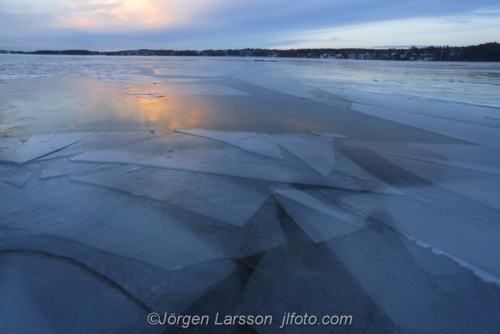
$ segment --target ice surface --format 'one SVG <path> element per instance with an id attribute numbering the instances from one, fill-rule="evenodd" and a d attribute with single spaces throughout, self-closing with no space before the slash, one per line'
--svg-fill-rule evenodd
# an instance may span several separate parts
<path id="1" fill-rule="evenodd" d="M 39 158 L 43 157 L 72 145 L 85 137 L 86 134 L 77 133 L 73 134 L 59 134 L 35 135 L 29 138 L 16 152 L 0 161 L 9 163 L 24 164 Z"/>
<path id="2" fill-rule="evenodd" d="M 165 83 L 165 81 L 164 80 L 148 76 L 128 74 L 117 74 L 113 75 L 101 75 L 97 76 L 98 79 L 104 82 L 111 83 L 125 83 L 133 82 L 156 83 Z"/>
<path id="3" fill-rule="evenodd" d="M 134 165 L 128 165 L 126 171 L 128 173 L 133 173 L 144 169 L 146 167 Z"/>
<path id="4" fill-rule="evenodd" d="M 0 315 L 2 332 L 15 334 L 28 333 L 75 333 L 108 332 L 110 327 L 119 331 L 132 331 L 136 333 L 160 332 L 143 321 L 148 313 L 123 294 L 117 289 L 68 261 L 47 256 L 32 256 L 26 255 L 22 254 L 0 256 L 0 264 L 2 268 L 0 275 Z"/>
<path id="5" fill-rule="evenodd" d="M 421 186 L 415 185 L 403 189 L 409 196 L 386 196 L 375 194 L 362 194 L 342 197 L 338 199 L 339 203 L 380 221 L 408 235 L 486 272 L 500 279 L 500 265 L 496 259 L 500 257 L 500 227 L 497 222 L 500 221 L 500 212 L 492 210 L 481 204 L 474 202 L 434 185 Z"/>
<path id="6" fill-rule="evenodd" d="M 193 84 L 181 84 L 155 87 L 155 89 L 146 91 L 135 92 L 129 93 L 124 93 L 127 95 L 148 96 L 152 97 L 160 95 L 166 95 L 173 94 L 178 95 L 201 96 L 247 96 L 252 95 L 245 92 L 228 87 L 220 85 L 214 84 L 195 83 Z"/>
<path id="7" fill-rule="evenodd" d="M 310 92 L 312 88 L 302 84 L 296 82 L 291 80 L 286 80 L 278 78 L 270 77 L 263 75 L 236 75 L 235 77 L 243 81 L 259 86 L 272 90 L 300 97 L 307 98 L 312 98 L 313 96 Z"/>
<path id="8" fill-rule="evenodd" d="M 139 98 L 148 99 L 152 100 L 165 97 L 164 95 L 135 95 Z"/>
<path id="9" fill-rule="evenodd" d="M 156 171 L 149 182 L 143 182 L 128 178 L 110 175 L 109 173 L 99 173 L 71 178 L 73 181 L 118 190 L 183 208 L 242 228 L 262 205 L 270 195 L 268 183 L 255 181 L 236 179 L 204 174 L 196 174 L 174 171 Z"/>
<path id="10" fill-rule="evenodd" d="M 381 154 L 384 158 L 413 173 L 442 187 L 457 193 L 465 197 L 483 204 L 494 210 L 500 211 L 500 176 L 475 172 L 468 170 L 441 165 L 428 162 Z"/>
<path id="11" fill-rule="evenodd" d="M 364 227 L 364 217 L 345 209 L 333 202 L 328 203 L 303 191 L 298 190 L 287 185 L 283 185 L 278 187 L 273 188 L 273 194 L 278 201 L 310 238 L 317 243 L 343 235 L 357 231 Z"/>
<path id="12" fill-rule="evenodd" d="M 399 143 L 379 142 L 361 141 L 347 140 L 341 142 L 344 146 L 368 150 L 381 153 L 440 164 L 481 172 L 500 175 L 500 152 L 484 147 L 473 145 L 432 144 L 422 143 Z"/>
<path id="13" fill-rule="evenodd" d="M 283 158 L 279 149 L 275 144 L 270 136 L 264 133 L 244 132 L 218 131 L 199 129 L 194 129 L 190 130 L 178 130 L 177 132 L 198 136 L 215 140 L 230 144 L 249 152 L 259 154 L 268 157 L 279 159 Z"/>
<path id="14" fill-rule="evenodd" d="M 154 132 L 98 132 L 86 133 L 85 137 L 77 143 L 47 156 L 37 159 L 39 161 L 71 156 L 85 152 L 118 146 L 124 145 L 161 136 L 167 134 L 164 132 Z"/>
<path id="15" fill-rule="evenodd" d="M 239 177 L 289 183 L 309 184 L 358 191 L 370 191 L 398 195 L 402 193 L 372 176 L 360 167 L 341 154 L 337 154 L 334 168 L 335 172 L 324 178 L 301 161 L 286 151 L 283 152 L 284 159 L 273 159 L 250 153 L 220 142 L 200 137 L 176 133 L 163 137 L 109 149 L 84 153 L 74 157 L 74 161 L 100 163 L 125 164 L 132 164 L 150 167 Z M 168 148 L 173 148 L 173 153 L 166 152 Z"/>
<path id="16" fill-rule="evenodd" d="M 429 131 L 483 146 L 495 149 L 500 150 L 500 131 L 496 128 L 453 120 L 437 118 L 414 113 L 402 112 L 392 108 L 364 105 L 357 103 L 352 103 L 351 109 L 367 114 Z"/>
<path id="17" fill-rule="evenodd" d="M 348 137 L 342 134 L 334 132 L 324 132 L 308 130 L 310 133 L 315 135 L 324 137 L 346 139 L 350 137 Z"/>
<path id="18" fill-rule="evenodd" d="M 19 188 L 23 188 L 31 176 L 31 173 L 28 172 L 28 173 L 17 174 L 6 179 L 4 179 L 4 182 L 17 187 Z"/>
<path id="19" fill-rule="evenodd" d="M 333 141 L 331 138 L 327 138 L 312 136 L 288 135 L 272 135 L 272 138 L 281 146 L 300 159 L 324 177 L 331 173 L 335 160 L 333 148 Z"/>
<path id="20" fill-rule="evenodd" d="M 84 163 L 74 163 L 69 160 L 63 159 L 55 161 L 51 164 L 45 169 L 42 172 L 40 176 L 40 180 L 46 180 L 54 178 L 66 176 L 76 174 L 80 174 L 89 172 L 101 169 L 101 166 L 97 165 Z"/>

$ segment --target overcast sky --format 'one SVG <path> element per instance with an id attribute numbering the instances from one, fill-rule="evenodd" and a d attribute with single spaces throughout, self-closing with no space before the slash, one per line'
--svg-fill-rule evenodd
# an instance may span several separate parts
<path id="1" fill-rule="evenodd" d="M 14 50 L 65 49 L 116 50 L 147 48 L 154 49 L 179 49 L 278 48 L 336 48 L 359 47 L 368 48 L 384 46 L 417 45 L 443 45 L 458 46 L 497 41 L 500 34 L 500 6 L 498 0 L 318 0 L 116 0 L 0 0 L 0 49 Z"/>

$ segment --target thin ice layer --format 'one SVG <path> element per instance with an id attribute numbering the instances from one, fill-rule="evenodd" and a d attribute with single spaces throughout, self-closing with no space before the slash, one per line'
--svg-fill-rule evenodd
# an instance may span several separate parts
<path id="1" fill-rule="evenodd" d="M 454 120 L 444 119 L 418 114 L 407 112 L 402 112 L 396 109 L 353 103 L 351 109 L 367 114 L 382 118 L 403 124 L 415 127 L 454 138 L 495 149 L 500 151 L 500 131 L 496 128 Z"/>
<path id="2" fill-rule="evenodd" d="M 165 81 L 164 80 L 153 77 L 140 75 L 128 74 L 117 74 L 115 75 L 101 75 L 97 76 L 98 79 L 104 82 L 111 83 L 127 83 L 131 82 L 152 83 L 165 83 Z"/>
<path id="3" fill-rule="evenodd" d="M 4 180 L 5 183 L 12 185 L 19 188 L 23 188 L 29 179 L 31 175 L 31 173 L 27 172 L 29 173 L 23 173 L 14 175 Z"/>
<path id="4" fill-rule="evenodd" d="M 364 217 L 347 210 L 332 202 L 328 203 L 303 191 L 298 190 L 287 185 L 284 185 L 279 187 L 273 188 L 273 194 L 278 201 L 310 238 L 315 242 L 320 242 L 357 231 L 364 227 Z"/>
<path id="5" fill-rule="evenodd" d="M 499 201 L 500 195 L 500 176 L 490 174 L 480 173 L 468 170 L 457 168 L 416 160 L 381 154 L 386 159 L 411 172 L 442 187 L 459 194 L 465 197 L 483 204 L 494 210 L 500 211 L 500 205 Z"/>
<path id="6" fill-rule="evenodd" d="M 73 181 L 118 190 L 183 208 L 240 227 L 244 226 L 247 222 L 263 204 L 269 196 L 268 183 L 241 179 L 236 179 L 204 174 L 196 174 L 174 171 L 156 171 L 147 182 L 135 180 L 129 177 L 114 176 L 108 173 L 99 173 L 71 178 Z"/>
<path id="7" fill-rule="evenodd" d="M 330 138 L 348 139 L 349 137 L 346 136 L 342 134 L 334 132 L 326 132 L 314 131 L 308 130 L 309 133 L 319 136 Z"/>
<path id="8" fill-rule="evenodd" d="M 333 146 L 333 141 L 331 138 L 327 138 L 314 136 L 288 135 L 272 135 L 272 138 L 281 146 L 300 159 L 324 177 L 331 173 L 335 160 Z"/>
<path id="9" fill-rule="evenodd" d="M 165 132 L 157 132 L 153 133 L 149 132 L 93 132 L 85 134 L 87 135 L 80 141 L 71 146 L 51 154 L 38 159 L 39 161 L 52 159 L 75 155 L 85 152 L 119 146 L 128 144 L 165 135 Z"/>
<path id="10" fill-rule="evenodd" d="M 126 93 L 126 95 L 132 95 L 145 96 L 147 95 L 152 97 L 162 95 L 173 95 L 206 96 L 247 96 L 252 95 L 245 92 L 228 87 L 215 84 L 195 83 L 193 84 L 182 84 L 156 87 L 155 89 L 145 91 Z"/>
<path id="11" fill-rule="evenodd" d="M 69 134 L 59 134 L 37 135 L 31 136 L 16 152 L 11 155 L 6 157 L 0 162 L 15 163 L 20 165 L 48 155 L 74 144 L 85 137 L 86 134 L 81 133 Z"/>
<path id="12" fill-rule="evenodd" d="M 372 176 L 357 165 L 342 155 L 337 155 L 338 161 L 334 167 L 335 172 L 324 178 L 290 153 L 283 151 L 284 159 L 272 159 L 249 153 L 226 144 L 196 136 L 175 133 L 167 136 L 137 143 L 108 149 L 84 153 L 74 157 L 74 161 L 98 163 L 133 164 L 141 166 L 239 177 L 289 183 L 309 184 L 358 191 L 370 191 L 398 195 L 403 194 Z M 174 152 L 168 152 L 169 147 Z"/>
<path id="13" fill-rule="evenodd" d="M 40 176 L 40 180 L 46 180 L 54 178 L 66 176 L 76 174 L 80 174 L 101 169 L 101 166 L 92 164 L 83 163 L 74 163 L 69 160 L 62 159 L 56 161 L 51 164 L 45 169 L 42 172 Z"/>
<path id="14" fill-rule="evenodd" d="M 496 259 L 500 258 L 500 227 L 498 223 L 500 219 L 500 213 L 435 185 L 414 185 L 403 189 L 409 196 L 386 196 L 375 194 L 362 194 L 342 197 L 337 200 L 342 204 L 346 206 L 382 222 L 414 238 L 455 257 L 500 279 L 500 264 Z"/>
<path id="15" fill-rule="evenodd" d="M 474 145 L 433 144 L 421 143 L 399 143 L 381 142 L 363 141 L 348 140 L 341 142 L 344 146 L 372 151 L 397 156 L 418 160 L 426 161 L 475 171 L 500 175 L 500 152 L 485 147 Z"/>
<path id="16" fill-rule="evenodd" d="M 86 208 L 94 214 L 89 217 L 77 217 L 69 212 L 33 206 L 15 213 L 2 219 L 1 226 L 23 229 L 46 233 L 73 240 L 110 252 L 149 263 L 169 271 L 178 270 L 199 263 L 215 259 L 224 258 L 223 254 L 209 246 L 200 239 L 179 227 L 154 219 L 148 219 L 147 215 L 142 217 L 137 214 L 145 210 L 139 208 L 141 204 L 132 202 L 128 204 L 129 210 L 109 216 L 109 212 L 102 209 L 95 213 L 94 207 L 100 205 L 93 202 L 93 206 Z M 82 202 L 74 209 L 83 210 Z"/>
<path id="17" fill-rule="evenodd" d="M 259 154 L 268 157 L 279 159 L 283 158 L 279 149 L 276 145 L 271 137 L 264 133 L 242 132 L 218 131 L 199 129 L 195 129 L 191 130 L 182 130 L 177 132 L 193 135 L 215 140 L 229 144 L 249 152 Z"/>

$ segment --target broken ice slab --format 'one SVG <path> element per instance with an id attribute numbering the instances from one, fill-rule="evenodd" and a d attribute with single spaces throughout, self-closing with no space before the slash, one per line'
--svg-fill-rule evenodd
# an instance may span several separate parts
<path id="1" fill-rule="evenodd" d="M 418 128 L 472 143 L 498 150 L 500 150 L 500 131 L 496 128 L 464 122 L 454 120 L 444 119 L 417 114 L 409 112 L 402 112 L 396 109 L 353 103 L 351 109 L 367 114 Z"/>
<path id="2" fill-rule="evenodd" d="M 279 159 L 283 158 L 279 149 L 276 145 L 271 137 L 264 133 L 246 132 L 217 131 L 200 129 L 195 129 L 191 130 L 178 130 L 177 132 L 198 136 L 223 142 L 234 146 L 249 152 L 259 154 L 268 157 Z"/>
<path id="3" fill-rule="evenodd" d="M 401 195 L 401 192 L 377 179 L 341 154 L 337 154 L 337 161 L 334 167 L 335 172 L 324 178 L 290 153 L 283 151 L 284 159 L 273 159 L 244 151 L 230 145 L 205 138 L 178 133 L 174 133 L 167 136 L 108 149 L 84 153 L 73 157 L 74 161 L 98 163 L 125 164 L 133 164 L 148 167 L 231 176 L 280 182 L 316 185 L 358 191 L 370 191 L 396 195 Z M 167 148 L 173 148 L 173 153 L 168 153 Z"/>
<path id="4" fill-rule="evenodd" d="M 412 242 L 393 230 L 380 226 L 376 228 L 368 228 L 353 234 L 325 242 L 336 258 L 348 272 L 349 280 L 355 282 L 359 290 L 364 291 L 397 328 L 394 332 L 411 333 L 440 333 L 449 332 L 458 333 L 477 332 L 480 325 L 481 331 L 494 333 L 500 324 L 500 318 L 493 315 L 500 306 L 500 289 L 485 283 L 454 261 L 441 255 L 434 254 L 430 250 L 411 244 Z M 443 275 L 429 274 L 429 270 L 435 269 Z M 470 316 L 481 319 L 478 323 L 468 320 Z"/>
<path id="5" fill-rule="evenodd" d="M 292 135 L 272 135 L 272 138 L 281 146 L 300 159 L 324 177 L 331 173 L 335 160 L 333 146 L 333 141 L 331 138 L 327 138 L 314 136 Z"/>
<path id="6" fill-rule="evenodd" d="M 40 176 L 40 180 L 46 180 L 59 177 L 67 176 L 69 175 L 86 173 L 92 171 L 101 169 L 101 166 L 92 164 L 73 163 L 69 160 L 64 159 L 58 160 L 49 165 L 46 169 L 43 170 Z"/>
<path id="7" fill-rule="evenodd" d="M 0 162 L 15 163 L 21 165 L 32 161 L 63 149 L 83 139 L 87 134 L 82 133 L 66 134 L 59 134 L 37 135 L 32 136 L 14 153 L 4 158 Z"/>
<path id="8" fill-rule="evenodd" d="M 342 197 L 337 200 L 340 204 L 373 218 L 407 235 L 446 253 L 466 263 L 500 279 L 500 264 L 497 260 L 500 256 L 500 212 L 494 210 L 435 185 L 415 185 L 411 187 L 405 187 L 404 191 L 409 196 L 387 196 L 367 193 Z"/>
<path id="9" fill-rule="evenodd" d="M 399 143 L 381 142 L 363 141 L 347 140 L 342 142 L 344 146 L 361 149 L 412 159 L 436 163 L 475 171 L 500 175 L 500 152 L 489 148 L 475 145 L 432 144 L 424 143 Z"/>
<path id="10" fill-rule="evenodd" d="M 278 187 L 272 188 L 273 193 L 278 202 L 282 205 L 287 212 L 312 240 L 317 243 L 360 230 L 366 225 L 364 223 L 365 217 L 343 208 L 336 203 L 332 202 L 328 203 L 303 191 L 293 188 L 288 185 L 283 185 Z"/>
<path id="11" fill-rule="evenodd" d="M 132 143 L 161 136 L 167 134 L 164 132 L 148 132 L 98 132 L 86 133 L 86 137 L 74 144 L 68 147 L 49 155 L 45 156 L 36 160 L 40 161 L 64 157 L 78 154 L 89 151 L 113 147 Z"/>
<path id="12" fill-rule="evenodd" d="M 76 205 L 68 210 L 54 210 L 44 207 L 32 206 L 4 216 L 0 222 L 1 226 L 28 230 L 51 234 L 64 238 L 77 241 L 102 250 L 148 263 L 170 271 L 178 270 L 195 264 L 225 257 L 223 253 L 215 249 L 176 223 L 158 216 L 155 212 L 148 212 L 147 207 L 136 201 L 127 202 L 126 208 L 117 212 L 116 207 L 106 208 L 109 199 L 103 199 L 102 205 L 95 201 L 92 207 L 77 200 L 72 200 Z M 80 194 L 94 193 L 99 199 L 104 197 L 96 192 L 88 191 L 80 188 Z"/>
<path id="13" fill-rule="evenodd" d="M 465 197 L 483 204 L 494 210 L 500 211 L 500 176 L 490 174 L 475 172 L 470 170 L 458 168 L 417 160 L 383 154 L 379 154 L 393 163 L 435 184 L 461 195 Z"/>
<path id="14" fill-rule="evenodd" d="M 347 139 L 350 138 L 342 134 L 334 132 L 326 132 L 314 131 L 308 130 L 309 133 L 319 136 L 331 138 Z"/>
<path id="15" fill-rule="evenodd" d="M 19 188 L 23 188 L 29 179 L 31 175 L 31 173 L 23 173 L 21 174 L 17 174 L 6 179 L 4 179 L 4 182 L 8 184 L 12 185 Z"/>
<path id="16" fill-rule="evenodd" d="M 99 173 L 71 178 L 72 181 L 103 187 L 133 194 L 142 197 L 166 203 L 175 206 L 240 227 L 244 226 L 247 222 L 263 204 L 270 195 L 268 182 L 246 180 L 203 174 L 196 174 L 167 170 L 150 173 L 148 182 L 134 180 L 130 178 L 115 176 L 105 173 Z"/>

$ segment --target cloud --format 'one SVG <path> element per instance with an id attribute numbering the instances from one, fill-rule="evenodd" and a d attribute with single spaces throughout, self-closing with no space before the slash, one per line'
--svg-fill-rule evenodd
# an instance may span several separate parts
<path id="1" fill-rule="evenodd" d="M 14 42 L 28 51 L 41 44 L 60 49 L 68 46 L 91 49 L 159 48 L 174 49 L 236 48 L 253 47 L 350 47 L 355 44 L 360 47 L 375 45 L 438 44 L 476 44 L 483 41 L 485 37 L 492 38 L 494 29 L 498 30 L 500 11 L 496 1 L 486 0 L 469 1 L 433 0 L 411 0 L 407 1 L 385 0 L 376 1 L 368 0 L 311 0 L 307 1 L 285 0 L 58 0 L 1 0 L 0 15 L 0 49 Z"/>

